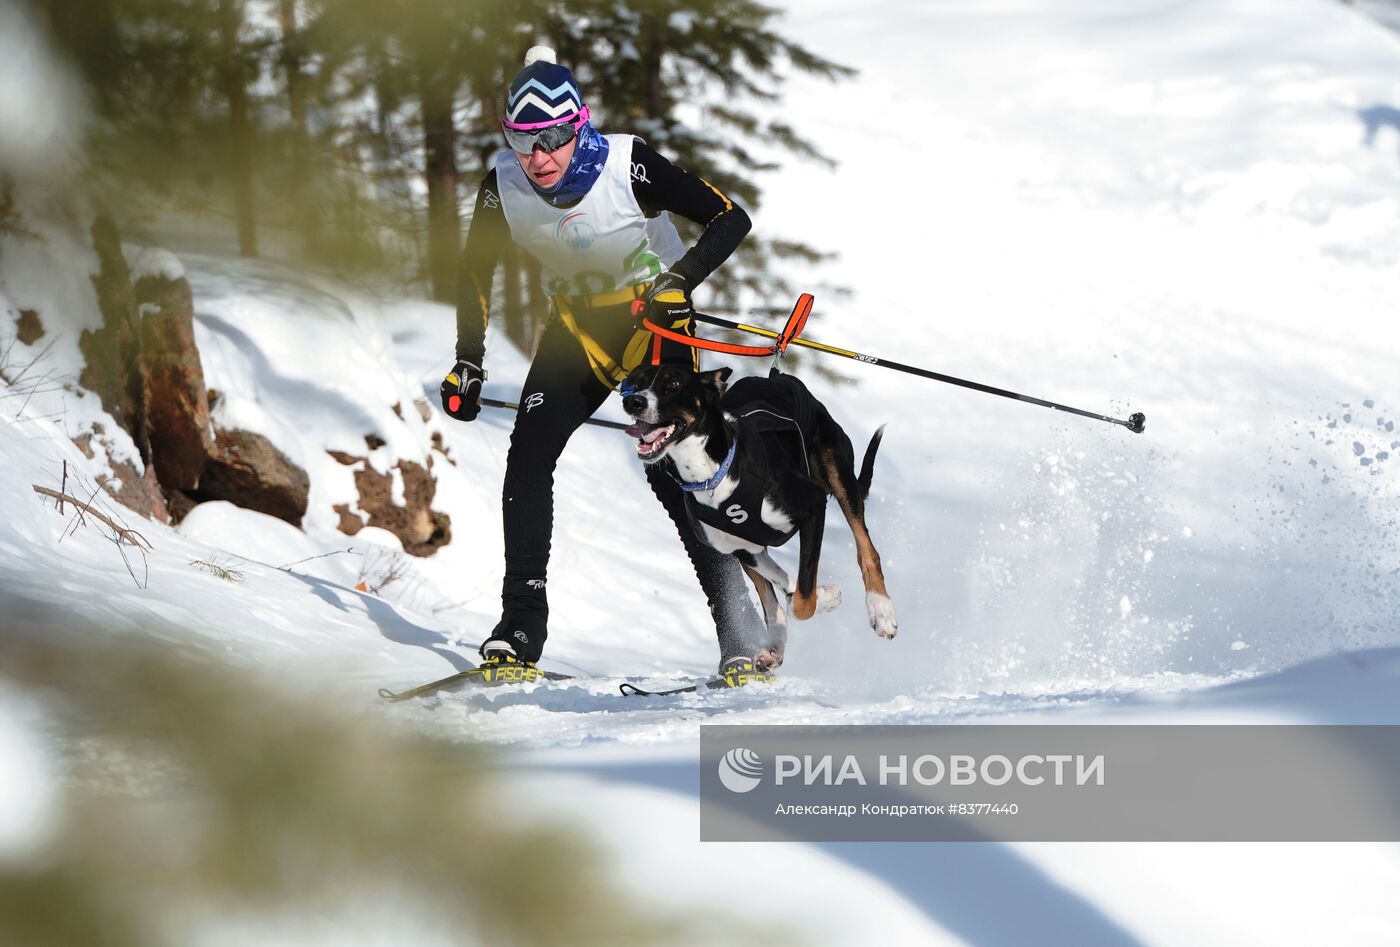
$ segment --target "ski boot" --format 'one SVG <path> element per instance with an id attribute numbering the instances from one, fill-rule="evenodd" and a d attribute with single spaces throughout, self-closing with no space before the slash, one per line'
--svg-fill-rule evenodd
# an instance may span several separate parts
<path id="1" fill-rule="evenodd" d="M 512 683 L 524 683 L 544 680 L 545 674 L 532 663 L 523 661 L 507 650 L 502 648 L 485 651 L 483 661 L 478 667 L 481 683 L 490 685 Z"/>
<path id="2" fill-rule="evenodd" d="M 746 656 L 728 658 L 722 663 L 717 684 L 722 680 L 722 686 L 732 688 L 744 686 L 751 683 L 773 683 L 776 679 L 776 674 L 756 668 L 752 659 Z"/>
<path id="3" fill-rule="evenodd" d="M 479 667 L 483 683 L 519 683 L 540 680 L 545 674 L 534 666 L 541 655 L 547 633 L 548 610 L 544 579 L 529 579 L 507 576 L 503 586 L 503 615 L 479 650 L 483 661 Z"/>

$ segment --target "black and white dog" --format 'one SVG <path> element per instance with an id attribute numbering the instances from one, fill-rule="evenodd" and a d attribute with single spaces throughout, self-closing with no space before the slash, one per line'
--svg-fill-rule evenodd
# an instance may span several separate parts
<path id="1" fill-rule="evenodd" d="M 697 533 L 709 546 L 738 558 L 761 599 L 769 638 L 754 657 L 756 666 L 766 671 L 782 663 L 786 639 L 786 604 L 798 621 L 839 605 L 840 589 L 816 584 L 827 497 L 835 497 L 854 535 L 870 623 L 882 638 L 893 638 L 897 630 L 896 616 L 885 586 L 880 560 L 865 523 L 864 508 L 883 427 L 872 437 L 857 476 L 851 439 L 799 380 L 774 370 L 768 378 L 745 377 L 728 387 L 729 368 L 699 374 L 684 366 L 640 366 L 622 384 L 624 410 L 636 421 L 626 432 L 637 439 L 637 454 L 645 464 L 665 463 L 687 494 L 686 508 Z M 799 566 L 795 581 L 768 555 L 767 547 L 780 545 L 800 534 Z"/>

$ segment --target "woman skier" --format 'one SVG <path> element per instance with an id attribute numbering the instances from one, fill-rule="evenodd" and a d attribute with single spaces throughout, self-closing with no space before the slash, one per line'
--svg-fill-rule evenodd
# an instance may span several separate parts
<path id="1" fill-rule="evenodd" d="M 440 386 L 444 410 L 459 421 L 477 417 L 484 369 L 484 341 L 494 269 L 506 241 L 512 241 L 541 263 L 552 312 L 523 385 L 504 476 L 503 503 L 505 562 L 501 618 L 481 648 L 483 676 L 488 681 L 533 680 L 547 635 L 546 575 L 553 522 L 553 473 L 566 442 L 632 369 L 651 354 L 653 337 L 632 314 L 633 301 L 643 299 L 653 322 L 693 335 L 691 294 L 738 246 L 751 227 L 745 211 L 709 183 L 676 166 L 632 135 L 596 132 L 573 76 L 547 47 L 535 46 L 509 88 L 503 128 L 507 144 L 479 189 L 459 272 L 456 363 Z M 753 668 L 752 657 L 764 644 L 764 624 L 750 602 L 738 562 L 700 542 L 686 518 L 682 490 L 655 465 L 646 469 L 647 480 L 676 526 L 713 616 L 719 643 L 721 676 L 733 687 L 764 676 Z M 693 247 L 684 246 L 667 212 L 679 214 L 705 228 Z M 699 368 L 696 349 L 663 340 L 661 358 Z"/>

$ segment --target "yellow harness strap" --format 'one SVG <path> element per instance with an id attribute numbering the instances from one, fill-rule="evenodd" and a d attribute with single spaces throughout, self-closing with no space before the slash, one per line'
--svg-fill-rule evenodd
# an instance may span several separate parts
<path id="1" fill-rule="evenodd" d="M 654 336 L 650 330 L 638 327 L 625 346 L 619 363 L 590 335 L 580 328 L 574 316 L 573 306 L 577 300 L 587 297 L 590 301 L 618 296 L 610 305 L 617 305 L 639 297 L 646 290 L 644 285 L 635 295 L 624 295 L 625 290 L 618 293 L 589 297 L 557 296 L 552 300 L 562 324 L 579 342 L 598 381 L 609 389 L 615 388 L 639 365 L 647 359 Z M 690 334 L 691 319 L 687 317 L 670 324 L 673 330 Z M 691 348 L 692 370 L 699 371 L 699 351 Z"/>

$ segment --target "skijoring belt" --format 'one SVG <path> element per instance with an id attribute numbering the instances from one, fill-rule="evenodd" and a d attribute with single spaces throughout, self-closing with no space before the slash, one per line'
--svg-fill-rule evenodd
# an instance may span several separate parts
<path id="1" fill-rule="evenodd" d="M 591 309 L 619 305 L 644 298 L 650 284 L 643 283 L 608 292 L 593 294 L 562 294 L 573 309 Z"/>
<path id="2" fill-rule="evenodd" d="M 551 298 L 551 305 L 564 327 L 579 343 L 596 379 L 608 389 L 615 388 L 634 369 L 645 361 L 648 354 L 660 344 L 650 328 L 638 325 L 620 352 L 610 351 L 579 323 L 576 313 L 621 306 L 631 303 L 634 307 L 644 305 L 641 300 L 650 287 L 648 282 L 612 292 L 588 295 L 557 295 Z M 671 331 L 687 338 L 693 321 L 688 317 L 672 324 Z M 692 370 L 699 371 L 699 351 L 690 347 L 688 359 Z"/>

